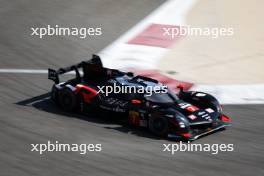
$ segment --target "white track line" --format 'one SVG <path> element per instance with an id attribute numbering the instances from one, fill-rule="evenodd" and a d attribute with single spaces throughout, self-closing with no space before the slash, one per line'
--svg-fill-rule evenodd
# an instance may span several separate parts
<path id="1" fill-rule="evenodd" d="M 48 72 L 48 70 L 36 69 L 0 69 L 0 73 L 20 73 L 35 74 L 47 74 Z"/>
<path id="2" fill-rule="evenodd" d="M 40 69 L 0 69 L 0 73 L 9 73 L 20 74 L 18 73 L 25 74 L 48 74 L 48 70 Z M 73 71 L 69 71 L 71 72 L 67 72 L 66 74 L 75 74 L 75 72 Z"/>

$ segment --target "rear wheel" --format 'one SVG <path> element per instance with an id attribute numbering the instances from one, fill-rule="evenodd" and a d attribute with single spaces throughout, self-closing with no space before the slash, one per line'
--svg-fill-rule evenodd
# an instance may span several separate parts
<path id="1" fill-rule="evenodd" d="M 59 103 L 62 108 L 67 111 L 72 111 L 76 109 L 77 105 L 77 100 L 76 96 L 72 90 L 68 88 L 63 88 L 59 93 Z"/>
<path id="2" fill-rule="evenodd" d="M 58 91 L 55 85 L 54 84 L 51 91 L 51 95 L 50 96 L 52 101 L 58 105 L 59 103 L 58 95 Z"/>
<path id="3" fill-rule="evenodd" d="M 149 120 L 149 127 L 150 131 L 156 135 L 164 137 L 165 136 L 168 134 L 169 127 L 168 120 L 166 118 L 159 114 L 155 114 L 151 116 Z"/>

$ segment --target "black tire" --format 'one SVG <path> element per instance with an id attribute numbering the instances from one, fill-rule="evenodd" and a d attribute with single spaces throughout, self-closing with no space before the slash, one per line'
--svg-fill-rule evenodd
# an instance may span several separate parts
<path id="1" fill-rule="evenodd" d="M 88 108 L 85 108 L 85 104 L 84 99 L 82 95 L 82 93 L 78 93 L 76 96 L 76 102 L 77 100 L 75 108 L 76 111 L 81 113 L 85 111 L 83 110 Z"/>
<path id="2" fill-rule="evenodd" d="M 163 116 L 160 114 L 154 114 L 150 117 L 149 122 L 149 128 L 151 132 L 158 136 L 164 137 L 168 134 L 169 128 L 169 124 L 167 118 Z"/>
<path id="3" fill-rule="evenodd" d="M 51 90 L 51 94 L 50 97 L 53 102 L 58 105 L 59 105 L 58 93 L 58 89 L 54 86 L 56 85 L 53 85 Z"/>
<path id="4" fill-rule="evenodd" d="M 66 87 L 61 90 L 60 91 L 58 95 L 59 95 L 59 103 L 62 108 L 67 111 L 74 111 L 76 109 L 77 105 L 77 100 L 76 96 L 72 90 Z"/>

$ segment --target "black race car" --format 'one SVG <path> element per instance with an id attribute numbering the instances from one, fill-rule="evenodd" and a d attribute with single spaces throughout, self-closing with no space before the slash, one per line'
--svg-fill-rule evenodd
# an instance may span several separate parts
<path id="1" fill-rule="evenodd" d="M 230 125 L 230 118 L 223 114 L 222 108 L 217 99 L 207 93 L 192 91 L 185 91 L 181 85 L 178 86 L 180 92 L 176 93 L 171 91 L 167 87 L 156 80 L 147 77 L 136 75 L 130 72 L 125 72 L 113 69 L 104 68 L 99 56 L 93 55 L 92 59 L 80 63 L 66 68 L 61 68 L 57 70 L 48 69 L 48 78 L 55 82 L 52 88 L 51 95 L 51 99 L 63 109 L 69 111 L 75 111 L 84 112 L 90 109 L 101 109 L 122 114 L 125 119 L 132 125 L 146 127 L 156 135 L 171 138 L 178 138 L 182 140 L 194 140 L 202 136 L 224 128 Z M 59 80 L 59 75 L 74 71 L 75 73 L 75 78 L 64 82 Z M 117 86 L 119 91 L 113 91 Z M 128 89 L 133 91 L 126 92 Z"/>

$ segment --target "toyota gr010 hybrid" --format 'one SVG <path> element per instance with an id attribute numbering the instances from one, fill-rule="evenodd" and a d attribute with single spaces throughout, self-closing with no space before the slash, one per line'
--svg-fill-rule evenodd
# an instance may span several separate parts
<path id="1" fill-rule="evenodd" d="M 230 118 L 223 114 L 222 108 L 217 99 L 207 93 L 192 91 L 185 91 L 182 86 L 178 86 L 180 92 L 176 93 L 169 90 L 157 93 L 153 91 L 148 93 L 144 92 L 115 93 L 100 91 L 102 87 L 124 86 L 138 88 L 161 87 L 165 86 L 156 80 L 147 77 L 136 75 L 130 72 L 125 72 L 113 69 L 103 67 L 100 57 L 94 54 L 92 59 L 80 63 L 66 68 L 61 68 L 57 70 L 49 69 L 48 78 L 54 81 L 51 93 L 51 99 L 64 110 L 71 111 L 84 112 L 92 108 L 98 110 L 103 110 L 119 113 L 126 119 L 129 124 L 148 128 L 154 134 L 162 137 L 177 138 L 181 140 L 194 140 L 202 136 L 213 132 L 222 129 L 230 125 Z M 60 80 L 59 76 L 71 71 L 75 71 L 75 78 L 64 82 Z"/>

